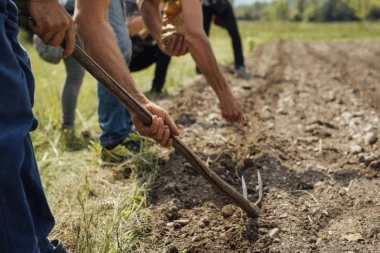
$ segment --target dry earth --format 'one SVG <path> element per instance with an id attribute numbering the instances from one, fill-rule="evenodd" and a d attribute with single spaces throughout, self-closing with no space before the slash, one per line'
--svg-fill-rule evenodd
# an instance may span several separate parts
<path id="1" fill-rule="evenodd" d="M 249 198 L 253 203 L 258 198 L 256 169 L 261 171 L 264 187 L 264 193 L 260 216 L 257 220 L 249 220 L 242 211 L 220 193 L 215 191 L 208 182 L 194 172 L 184 158 L 175 152 L 171 152 L 161 172 L 160 184 L 151 196 L 153 212 L 152 228 L 149 237 L 152 252 L 338 252 L 380 252 L 380 155 L 378 138 L 380 118 L 380 42 L 331 42 L 310 43 L 294 41 L 281 41 L 258 47 L 245 61 L 251 77 L 247 79 L 235 77 L 229 67 L 222 68 L 233 91 L 241 101 L 246 115 L 246 122 L 242 125 L 229 124 L 221 119 L 215 95 L 202 77 L 177 95 L 157 102 L 169 111 L 181 128 L 181 139 L 193 149 L 222 178 L 241 192 L 241 175 L 245 176 L 249 189 Z"/>

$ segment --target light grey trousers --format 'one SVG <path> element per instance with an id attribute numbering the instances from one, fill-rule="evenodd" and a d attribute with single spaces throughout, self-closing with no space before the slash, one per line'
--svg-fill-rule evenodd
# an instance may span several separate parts
<path id="1" fill-rule="evenodd" d="M 72 129 L 74 128 L 75 114 L 80 87 L 81 87 L 85 73 L 85 71 L 81 65 L 71 56 L 64 59 L 64 62 L 66 70 L 66 78 L 63 85 L 61 94 L 62 114 L 62 128 Z"/>

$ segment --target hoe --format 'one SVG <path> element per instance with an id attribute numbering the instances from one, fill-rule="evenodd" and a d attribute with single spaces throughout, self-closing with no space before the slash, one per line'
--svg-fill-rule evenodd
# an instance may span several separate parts
<path id="1" fill-rule="evenodd" d="M 173 143 L 173 147 L 191 164 L 193 169 L 207 180 L 212 186 L 221 191 L 239 206 L 243 210 L 244 210 L 249 218 L 257 218 L 259 214 L 259 210 L 258 205 L 260 204 L 262 197 L 262 187 L 261 178 L 259 170 L 257 170 L 259 187 L 259 198 L 255 203 L 251 203 L 247 198 L 247 191 L 244 178 L 242 176 L 242 183 L 243 195 L 241 194 L 222 179 L 213 171 L 209 169 L 207 165 L 186 145 L 176 136 L 171 136 Z M 76 44 L 73 54 L 71 56 L 77 60 L 82 66 L 111 92 L 115 97 L 119 99 L 128 110 L 135 112 L 146 125 L 151 125 L 152 114 L 129 94 L 124 88 L 111 77 L 91 58 Z"/>

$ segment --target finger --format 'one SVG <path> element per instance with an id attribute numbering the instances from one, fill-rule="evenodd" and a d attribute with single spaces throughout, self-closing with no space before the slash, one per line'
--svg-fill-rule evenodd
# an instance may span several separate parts
<path id="1" fill-rule="evenodd" d="M 45 44 L 50 45 L 49 42 L 54 36 L 54 35 L 56 35 L 51 32 L 47 32 L 42 34 L 37 34 Z"/>
<path id="2" fill-rule="evenodd" d="M 65 34 L 65 38 L 64 44 L 65 42 L 65 48 L 62 54 L 62 57 L 65 58 L 72 54 L 73 50 L 74 52 L 75 44 L 75 34 L 74 29 L 68 29 Z"/>
<path id="3" fill-rule="evenodd" d="M 44 43 L 46 44 L 57 47 L 60 46 L 64 38 L 65 34 L 64 32 L 59 32 L 55 34 L 54 34 L 49 41 L 48 41 Z"/>
<path id="4" fill-rule="evenodd" d="M 177 36 L 177 38 L 175 50 L 176 55 L 179 56 L 183 45 L 183 36 Z"/>
<path id="5" fill-rule="evenodd" d="M 164 122 L 163 122 L 162 118 L 159 118 L 158 120 L 159 124 L 159 127 L 158 127 L 156 132 L 155 133 L 154 137 L 156 140 L 160 141 L 161 144 L 162 137 L 165 130 Z"/>
<path id="6" fill-rule="evenodd" d="M 156 133 L 159 129 L 161 124 L 160 119 L 160 118 L 156 116 L 158 115 L 153 115 L 152 120 L 152 124 L 148 127 L 149 131 L 149 136 L 153 136 L 152 137 L 156 135 Z"/>
<path id="7" fill-rule="evenodd" d="M 152 138 L 157 130 L 159 126 L 158 119 L 156 115 L 153 115 L 152 118 L 152 122 L 150 126 L 145 126 L 143 123 L 139 124 L 139 128 L 137 124 L 135 124 L 138 128 L 141 135 L 146 136 Z M 139 122 L 138 120 L 136 123 Z"/>
<path id="8" fill-rule="evenodd" d="M 185 42 L 185 38 L 183 36 L 183 41 L 181 49 L 179 53 L 179 55 L 183 55 L 187 53 L 188 52 L 188 48 Z"/>
<path id="9" fill-rule="evenodd" d="M 161 145 L 165 147 L 171 147 L 167 144 L 171 144 L 167 141 L 169 141 L 170 135 L 170 131 L 168 127 L 166 126 L 165 126 L 161 141 L 160 142 Z"/>
<path id="10" fill-rule="evenodd" d="M 170 133 L 174 136 L 178 136 L 180 133 L 176 125 L 170 116 L 166 113 L 165 115 L 164 122 L 166 126 L 168 126 Z"/>
<path id="11" fill-rule="evenodd" d="M 173 38 L 171 40 L 170 38 L 169 48 L 168 46 L 168 51 L 170 54 L 171 55 L 175 55 L 175 51 L 174 50 L 176 44 L 176 40 L 177 39 Z"/>

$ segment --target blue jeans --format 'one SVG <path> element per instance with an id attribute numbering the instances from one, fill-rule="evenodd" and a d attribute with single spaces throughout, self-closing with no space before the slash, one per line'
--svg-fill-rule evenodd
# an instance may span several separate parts
<path id="1" fill-rule="evenodd" d="M 37 121 L 32 112 L 32 108 L 34 101 L 34 80 L 31 70 L 28 55 L 17 40 L 18 29 L 17 20 L 17 8 L 11 0 L 0 0 L 0 122 L 0 252 L 5 253 L 45 253 L 52 252 L 53 247 L 47 238 L 54 225 L 54 219 L 48 205 L 42 186 L 29 133 L 37 127 Z"/>
<path id="2" fill-rule="evenodd" d="M 127 137 L 132 130 L 132 123 L 130 115 L 123 104 L 110 92 L 99 83 L 98 84 L 98 115 L 100 127 L 103 131 L 99 138 L 100 143 L 102 147 L 113 146 L 119 144 Z M 119 47 L 120 48 L 125 61 L 128 65 L 130 60 L 132 49 L 131 42 L 125 22 L 125 8 L 124 0 L 111 0 L 108 11 L 109 20 L 116 35 Z"/>

